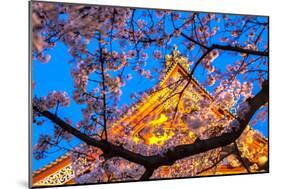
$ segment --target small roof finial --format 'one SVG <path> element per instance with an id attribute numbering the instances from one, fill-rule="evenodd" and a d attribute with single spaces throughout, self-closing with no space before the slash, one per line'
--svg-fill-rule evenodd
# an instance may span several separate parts
<path id="1" fill-rule="evenodd" d="M 166 61 L 165 65 L 165 69 L 166 71 L 170 69 L 173 66 L 171 65 L 179 64 L 183 67 L 188 71 L 189 71 L 189 66 L 187 57 L 183 56 L 181 56 L 181 54 L 176 44 L 174 44 L 173 49 L 173 51 L 169 54 L 165 55 L 165 61 Z"/>
<path id="2" fill-rule="evenodd" d="M 180 55 L 180 51 L 179 53 L 178 48 L 176 44 L 174 44 L 173 50 L 172 55 L 173 53 L 173 58 L 179 57 Z"/>

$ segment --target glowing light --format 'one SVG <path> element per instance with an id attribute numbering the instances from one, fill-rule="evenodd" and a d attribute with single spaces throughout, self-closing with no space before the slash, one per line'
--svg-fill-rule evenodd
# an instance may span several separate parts
<path id="1" fill-rule="evenodd" d="M 147 143 L 152 144 L 163 145 L 165 142 L 166 141 L 174 135 L 174 133 L 170 132 L 168 135 L 165 131 L 164 135 L 160 136 L 157 136 L 153 135 L 153 136 L 149 138 L 149 142 Z"/>
<path id="2" fill-rule="evenodd" d="M 253 142 L 253 138 L 248 137 L 247 139 L 246 137 L 246 141 L 248 144 L 252 144 Z"/>
<path id="3" fill-rule="evenodd" d="M 258 161 L 258 165 L 261 166 L 265 164 L 267 162 L 268 158 L 266 156 L 262 156 L 260 157 L 259 157 Z"/>
<path id="4" fill-rule="evenodd" d="M 190 130 L 188 134 L 189 138 L 194 139 L 196 138 L 196 135 L 191 131 Z"/>
<path id="5" fill-rule="evenodd" d="M 250 126 L 248 124 L 245 129 L 245 131 L 249 131 L 250 130 Z"/>
<path id="6" fill-rule="evenodd" d="M 134 136 L 133 137 L 133 141 L 136 143 L 138 143 L 140 139 L 138 138 L 140 137 Z"/>
<path id="7" fill-rule="evenodd" d="M 167 121 L 168 119 L 165 114 L 161 114 L 159 118 L 150 122 L 151 125 L 158 125 L 163 123 Z"/>

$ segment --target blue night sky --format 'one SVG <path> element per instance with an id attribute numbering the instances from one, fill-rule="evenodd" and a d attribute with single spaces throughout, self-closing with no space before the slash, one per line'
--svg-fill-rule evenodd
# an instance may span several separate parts
<path id="1" fill-rule="evenodd" d="M 45 52 L 51 56 L 51 60 L 47 64 L 43 64 L 37 60 L 34 60 L 32 64 L 32 78 L 35 82 L 35 88 L 33 92 L 33 96 L 35 95 L 39 97 L 45 96 L 50 92 L 55 90 L 58 91 L 65 91 L 69 94 L 70 98 L 74 89 L 71 74 L 70 75 L 71 66 L 69 62 L 72 58 L 68 52 L 68 48 L 66 45 L 59 41 L 54 48 L 49 49 Z M 123 91 L 120 100 L 120 105 L 125 103 L 130 105 L 133 101 L 130 97 L 131 92 L 140 92 L 150 88 L 160 81 L 157 79 L 150 80 L 143 77 L 141 79 L 138 74 L 132 70 L 130 66 L 125 71 L 124 75 L 131 73 L 134 79 L 128 81 L 122 91 Z M 81 109 L 85 105 L 79 105 L 71 98 L 70 107 L 64 108 L 59 108 L 58 115 L 62 118 L 67 117 L 72 119 L 73 125 L 82 119 Z M 57 151 L 51 149 L 50 154 L 45 158 L 38 160 L 32 158 L 32 171 L 37 170 L 42 167 L 58 158 L 60 156 L 66 153 L 66 151 Z M 32 125 L 32 145 L 36 144 L 41 133 L 46 133 L 51 135 L 54 132 L 53 125 L 49 120 L 43 126 Z M 215 60 L 214 64 L 220 68 L 223 72 L 227 63 L 234 63 L 239 57 L 239 55 L 233 55 L 229 53 L 223 53 Z M 152 57 L 153 52 L 157 47 L 152 47 L 147 50 L 149 56 L 145 68 L 150 69 L 155 67 L 162 68 L 163 63 L 154 60 Z M 264 122 L 260 121 L 252 127 L 258 130 L 266 137 L 268 137 L 268 118 Z M 193 76 L 201 83 L 205 82 L 207 72 L 201 67 L 198 68 Z M 180 52 L 190 57 L 190 55 L 181 43 L 183 38 L 176 38 L 171 41 L 171 46 L 176 43 Z M 82 142 L 77 139 L 73 139 L 70 143 L 64 141 L 61 145 L 70 149 Z M 210 40 L 210 44 L 214 43 L 219 44 L 224 44 L 218 40 L 225 33 L 220 34 Z M 170 33 L 173 29 L 170 21 L 168 22 L 165 26 L 166 33 Z M 163 54 L 170 54 L 171 49 L 158 48 Z M 97 45 L 94 40 L 88 45 L 89 49 L 95 49 Z M 253 94 L 256 94 L 260 89 L 256 83 L 254 83 L 254 90 Z M 211 94 L 216 85 L 206 88 Z M 118 45 L 114 44 L 112 49 L 118 51 Z M 266 30 L 262 35 L 266 39 L 268 34 Z M 260 21 L 267 21 L 266 17 L 260 17 Z M 62 15 L 61 18 L 67 21 L 67 15 Z M 186 12 L 178 12 L 183 15 L 190 14 Z M 156 74 L 153 73 L 153 78 L 158 78 Z M 132 47 L 128 46 L 126 50 L 128 50 Z M 223 25 L 218 24 L 222 29 Z M 135 14 L 139 14 L 137 10 Z M 157 19 L 154 15 L 153 19 Z M 241 76 L 241 81 L 244 81 Z M 231 17 L 238 17 L 234 15 Z M 243 42 L 243 37 L 241 39 Z"/>

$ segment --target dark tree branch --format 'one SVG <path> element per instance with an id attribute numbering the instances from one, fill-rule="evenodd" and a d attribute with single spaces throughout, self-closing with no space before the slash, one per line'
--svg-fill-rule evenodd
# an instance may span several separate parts
<path id="1" fill-rule="evenodd" d="M 261 91 L 254 97 L 247 100 L 248 103 L 250 107 L 250 109 L 248 113 L 247 112 L 244 119 L 238 117 L 237 120 L 238 120 L 240 124 L 240 128 L 236 131 L 232 131 L 231 133 L 224 133 L 219 136 L 213 137 L 209 139 L 203 140 L 196 140 L 198 141 L 192 144 L 182 145 L 175 147 L 173 151 L 168 151 L 163 158 L 162 163 L 165 161 L 164 159 L 166 158 L 166 163 L 169 165 L 173 164 L 176 160 L 196 154 L 197 154 L 208 151 L 209 150 L 228 145 L 235 141 L 242 133 L 257 110 L 262 106 L 268 102 L 268 94 L 269 90 L 268 85 L 268 81 L 263 82 L 263 87 Z M 160 164 L 159 166 L 163 165 L 164 164 Z"/>
<path id="2" fill-rule="evenodd" d="M 265 51 L 258 51 L 254 50 L 246 49 L 239 47 L 235 47 L 228 45 L 227 46 L 215 44 L 211 46 L 210 49 L 218 49 L 227 51 L 231 51 L 236 52 L 248 54 L 262 56 L 267 56 L 268 58 L 269 54 L 269 53 Z"/>
<path id="3" fill-rule="evenodd" d="M 140 179 L 141 180 L 148 180 L 152 175 L 154 171 L 154 169 L 152 169 L 146 168 L 145 172 L 143 174 Z"/>
<path id="4" fill-rule="evenodd" d="M 186 33 L 181 32 L 181 34 L 180 32 L 181 36 L 185 37 L 185 38 L 194 43 L 205 49 L 208 49 L 208 47 L 193 39 L 185 34 Z"/>
<path id="5" fill-rule="evenodd" d="M 108 136 L 107 133 L 107 114 L 106 97 L 106 92 L 105 75 L 105 63 L 104 61 L 102 49 L 100 39 L 101 41 L 101 34 L 99 37 L 99 54 L 100 52 L 99 58 L 101 66 L 101 71 L 102 87 L 102 93 L 103 109 L 103 121 L 104 129 L 105 139 L 106 141 Z"/>
<path id="6" fill-rule="evenodd" d="M 236 141 L 235 140 L 234 145 L 235 149 L 238 160 L 242 163 L 243 167 L 247 170 L 248 173 L 252 173 L 251 172 L 247 164 L 244 160 L 241 155 L 241 153 L 237 145 Z"/>
<path id="7" fill-rule="evenodd" d="M 181 32 L 180 35 L 197 45 L 198 45 L 204 49 L 210 51 L 217 49 L 226 51 L 230 51 L 234 52 L 243 53 L 251 55 L 263 56 L 268 57 L 270 53 L 265 50 L 266 51 L 259 51 L 255 50 L 245 49 L 241 47 L 234 46 L 228 45 L 224 45 L 214 44 L 211 46 L 207 46 L 193 39 L 185 34 L 186 33 Z M 163 40 L 163 38 L 156 38 L 152 39 L 148 38 L 150 39 L 142 39 L 138 40 L 138 42 L 147 43 L 151 43 Z M 165 36 L 169 38 L 173 36 L 173 33 L 169 34 L 171 35 Z M 124 37 L 123 37 L 123 38 L 127 39 Z"/>
<path id="8" fill-rule="evenodd" d="M 103 112 L 105 139 L 103 138 L 100 140 L 94 138 L 81 132 L 57 116 L 57 110 L 53 113 L 46 110 L 41 110 L 38 106 L 33 106 L 33 110 L 53 122 L 56 126 L 60 127 L 63 131 L 68 132 L 75 136 L 87 144 L 98 148 L 102 150 L 107 158 L 114 157 L 114 156 L 121 157 L 130 161 L 144 166 L 146 169 L 140 179 L 143 180 L 149 179 L 155 170 L 159 167 L 165 165 L 171 165 L 178 160 L 184 158 L 233 143 L 242 133 L 257 110 L 266 103 L 268 102 L 268 81 L 264 82 L 262 89 L 256 96 L 247 100 L 250 106 L 250 110 L 243 119 L 238 117 L 237 119 L 240 123 L 240 127 L 237 131 L 233 131 L 230 133 L 224 133 L 219 136 L 214 137 L 204 140 L 197 140 L 192 144 L 185 144 L 177 146 L 174 148 L 169 150 L 163 155 L 144 156 L 126 149 L 122 146 L 111 143 L 107 140 L 107 125 L 108 111 L 106 107 L 106 96 L 105 75 L 106 63 L 102 56 L 102 49 L 100 45 L 100 53 L 101 73 L 96 71 L 96 73 L 101 75 L 103 91 L 102 98 L 104 106 L 103 108 Z M 252 50 L 237 46 L 223 45 L 214 44 L 209 46 L 200 41 L 197 35 L 195 22 L 194 19 L 192 32 L 194 32 L 197 38 L 190 37 L 186 34 L 180 31 L 180 35 L 191 42 L 201 47 L 202 55 L 195 64 L 190 74 L 185 78 L 189 80 L 181 92 L 179 97 L 179 101 L 183 93 L 188 86 L 191 80 L 191 77 L 200 63 L 212 50 L 217 49 L 225 51 L 229 51 L 251 55 L 255 55 L 263 57 L 268 57 L 269 53 L 267 49 L 263 51 Z M 135 37 L 134 18 L 134 9 L 130 21 L 130 29 L 129 33 L 132 34 L 132 39 L 128 38 L 136 44 L 136 49 L 139 42 L 146 43 L 158 42 L 160 40 L 164 40 L 167 38 L 173 37 L 173 33 L 167 36 L 151 39 L 148 35 L 148 37 L 137 41 Z M 52 37 L 56 40 L 63 39 L 65 33 L 61 34 L 57 32 L 47 37 L 46 42 L 52 43 L 56 41 L 51 41 Z M 112 18 L 112 26 L 110 32 L 110 47 L 112 53 L 112 41 L 114 33 L 115 11 Z M 253 23 L 265 26 L 268 24 L 256 21 L 250 21 Z M 150 12 L 148 11 L 152 24 L 151 28 L 154 26 L 154 22 Z M 179 29 L 182 27 L 176 27 L 172 17 L 172 22 L 174 29 Z M 259 40 L 264 29 L 263 29 L 258 36 L 255 43 Z M 196 14 L 194 14 L 192 20 L 196 15 L 202 26 L 200 17 Z M 100 82 L 97 80 L 93 80 L 89 79 L 89 81 Z M 88 16 L 88 13 L 81 16 L 84 17 Z M 64 32 L 68 32 L 75 29 L 70 29 Z M 268 169 L 268 163 L 266 165 L 265 169 Z M 81 34 L 76 32 L 76 36 Z M 58 109 L 59 105 L 58 103 L 56 109 Z M 79 29 L 83 30 L 83 26 Z M 103 123 L 96 122 L 101 125 Z M 170 95 L 171 98 L 174 95 Z M 92 54 L 93 57 L 96 57 Z"/>
<path id="9" fill-rule="evenodd" d="M 197 172 L 196 175 L 198 175 L 215 167 L 224 160 L 224 159 L 233 154 L 233 152 L 228 152 L 230 153 L 226 153 L 226 154 L 221 156 L 219 160 L 218 160 L 210 166 L 206 168 L 201 170 L 202 171 Z"/>
<path id="10" fill-rule="evenodd" d="M 247 49 L 245 49 L 241 47 L 232 46 L 228 45 L 223 45 L 213 44 L 212 46 L 208 47 L 197 41 L 188 36 L 182 32 L 181 31 L 181 36 L 182 36 L 192 42 L 207 50 L 212 51 L 210 50 L 218 49 L 227 51 L 231 51 L 236 52 L 248 54 L 262 56 L 269 56 L 269 53 L 265 51 L 259 51 Z M 259 37 L 258 38 L 259 40 Z"/>
<path id="11" fill-rule="evenodd" d="M 258 69 L 254 69 L 252 70 L 248 70 L 244 72 L 246 73 L 253 72 L 264 73 L 268 73 L 268 70 Z"/>
<path id="12" fill-rule="evenodd" d="M 208 50 L 208 47 L 199 42 L 188 36 L 184 33 L 182 32 L 180 32 L 180 35 L 187 39 L 195 44 L 196 44 L 205 49 Z M 173 19 L 173 15 L 171 12 L 171 21 L 173 26 L 175 30 L 177 30 L 180 28 L 176 27 L 176 26 Z"/>
<path id="13" fill-rule="evenodd" d="M 208 151 L 209 150 L 228 145 L 234 142 L 242 133 L 257 110 L 262 106 L 268 102 L 269 94 L 269 86 L 268 81 L 264 81 L 262 88 L 262 90 L 253 97 L 248 99 L 247 102 L 250 107 L 250 109 L 243 119 L 238 117 L 237 119 L 240 123 L 240 127 L 237 131 L 233 131 L 229 133 L 224 133 L 219 136 L 214 137 L 204 140 L 196 140 L 196 142 L 192 144 L 185 144 L 177 146 L 173 149 L 168 150 L 165 154 L 161 155 L 145 156 L 128 150 L 121 146 L 116 145 L 104 140 L 97 140 L 86 135 L 82 133 L 78 130 L 74 128 L 66 122 L 61 119 L 54 114 L 48 111 L 44 110 L 40 110 L 37 106 L 33 106 L 33 110 L 39 113 L 43 116 L 47 118 L 59 126 L 66 131 L 72 134 L 89 145 L 99 148 L 109 157 L 113 157 L 116 156 L 121 157 L 135 163 L 142 165 L 146 168 L 146 171 L 142 178 L 145 179 L 151 174 L 150 170 L 154 170 L 161 166 L 166 165 L 172 165 L 177 160 Z"/>
<path id="14" fill-rule="evenodd" d="M 57 103 L 55 111 L 55 115 L 57 115 L 58 110 L 60 102 L 61 101 L 57 101 Z"/>

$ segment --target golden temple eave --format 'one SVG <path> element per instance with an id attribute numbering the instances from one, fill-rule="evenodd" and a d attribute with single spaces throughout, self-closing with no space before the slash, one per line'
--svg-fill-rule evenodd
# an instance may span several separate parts
<path id="1" fill-rule="evenodd" d="M 186 67 L 181 64 L 175 62 L 170 65 L 170 66 L 165 76 L 157 85 L 162 85 L 167 82 L 173 73 L 174 72 L 178 71 L 182 72 L 185 76 L 186 77 L 191 79 L 191 83 L 195 86 L 200 90 L 200 94 L 206 98 L 211 99 L 209 100 L 214 101 L 214 97 L 201 85 L 200 84 L 198 80 L 190 75 L 189 71 Z M 39 181 L 41 177 L 38 177 L 38 175 L 50 175 L 48 174 L 50 173 L 46 174 L 48 170 L 50 170 L 54 167 L 59 167 L 58 165 L 62 164 L 63 165 L 67 161 L 70 165 L 71 163 L 71 153 L 66 153 L 66 154 L 57 159 L 53 162 L 36 171 L 33 172 L 32 177 L 32 183 L 36 183 L 36 181 Z M 129 109 L 130 111 L 135 112 L 140 111 L 140 108 L 144 106 L 155 94 L 156 93 L 148 92 L 148 95 L 143 99 L 138 101 L 132 105 Z M 222 113 L 219 114 L 228 115 L 234 120 L 235 116 L 230 112 L 228 110 L 222 109 Z M 114 125 L 116 125 L 120 124 L 123 120 L 128 119 L 125 112 L 120 118 Z M 268 141 L 263 135 L 259 133 L 260 137 L 258 142 L 267 143 Z M 239 171 L 238 167 L 237 169 L 231 171 L 235 171 Z M 113 128 L 115 126 L 111 126 L 109 130 Z M 256 131 L 250 127 L 247 128 Z"/>
<path id="2" fill-rule="evenodd" d="M 66 154 L 61 156 L 54 161 L 37 170 L 32 173 L 32 177 L 34 177 L 39 174 L 51 167 L 56 165 L 60 163 L 71 156 L 71 155 L 70 153 L 66 153 Z"/>

